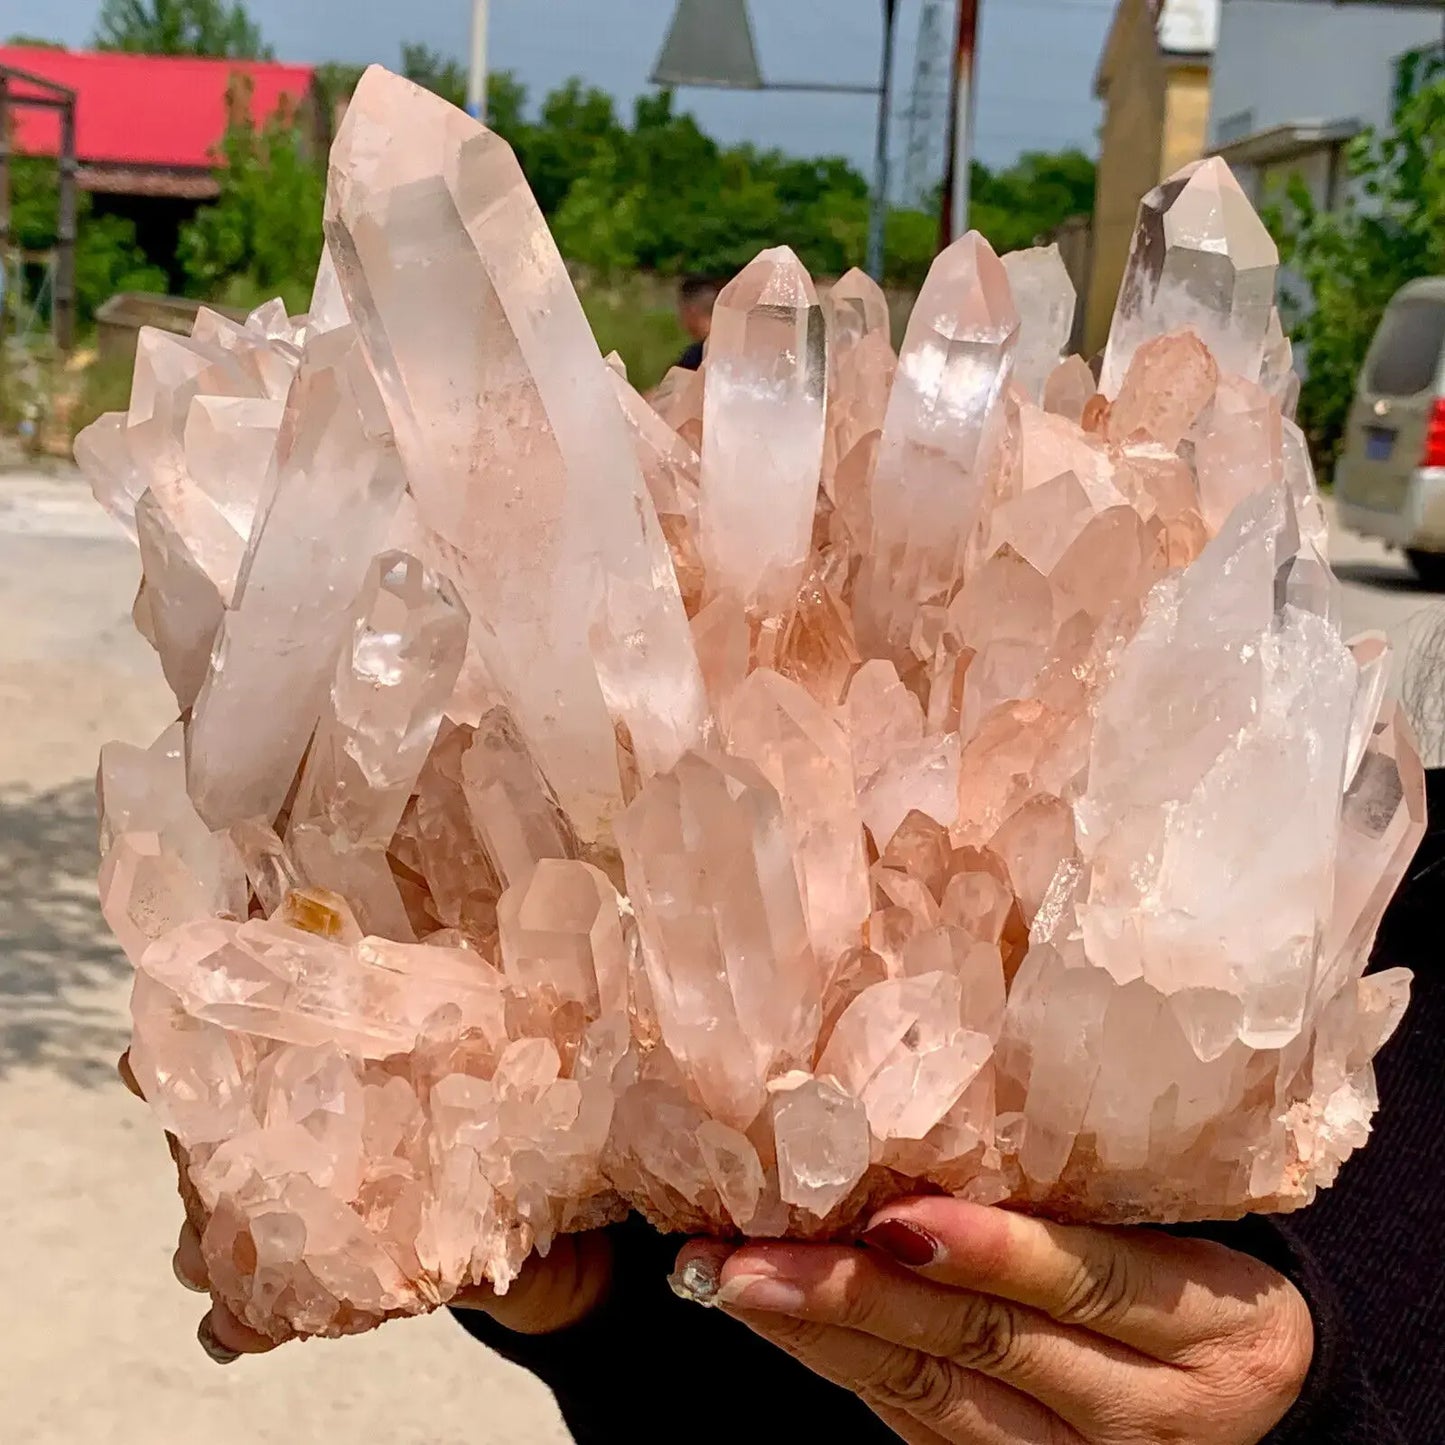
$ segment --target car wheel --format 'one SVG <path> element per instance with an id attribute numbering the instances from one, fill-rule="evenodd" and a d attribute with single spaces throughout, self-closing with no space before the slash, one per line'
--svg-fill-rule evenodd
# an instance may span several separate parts
<path id="1" fill-rule="evenodd" d="M 1406 556 L 1419 581 L 1427 588 L 1433 591 L 1445 591 L 1445 554 L 1411 549 L 1407 549 Z"/>

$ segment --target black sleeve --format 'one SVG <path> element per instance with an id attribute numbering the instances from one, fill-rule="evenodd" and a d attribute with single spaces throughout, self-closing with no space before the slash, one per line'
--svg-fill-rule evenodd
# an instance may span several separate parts
<path id="1" fill-rule="evenodd" d="M 1315 1348 L 1311 1367 L 1298 1402 L 1261 1445 L 1433 1445 L 1425 1440 L 1412 1441 L 1398 1428 L 1376 1396 L 1367 1375 L 1359 1341 L 1355 1339 L 1335 1289 L 1296 1234 L 1282 1221 L 1256 1215 L 1234 1223 L 1193 1226 L 1182 1232 L 1212 1240 L 1258 1259 L 1291 1281 L 1308 1302 L 1315 1327 Z"/>
<path id="2" fill-rule="evenodd" d="M 480 1311 L 456 1311 L 456 1318 L 469 1333 L 505 1358 L 530 1372 L 551 1389 L 577 1445 L 738 1445 L 738 1404 L 748 1400 L 758 1424 L 747 1445 L 823 1440 L 831 1445 L 898 1445 L 897 1437 L 853 1396 L 829 1384 L 725 1314 L 675 1297 L 666 1282 L 685 1237 L 659 1235 L 637 1216 L 610 1228 L 615 1260 L 612 1286 L 604 1302 L 579 1324 L 545 1336 L 523 1336 L 505 1330 Z"/>

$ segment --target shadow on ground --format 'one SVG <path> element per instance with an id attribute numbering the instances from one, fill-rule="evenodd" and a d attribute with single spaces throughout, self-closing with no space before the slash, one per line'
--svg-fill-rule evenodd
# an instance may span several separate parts
<path id="1" fill-rule="evenodd" d="M 112 1080 L 114 1060 L 128 1040 L 117 1002 L 130 967 L 114 944 L 99 912 L 96 890 L 95 792 L 92 783 L 79 781 L 39 795 L 0 790 L 0 1079 L 19 1065 L 46 1067 L 82 1085 Z"/>

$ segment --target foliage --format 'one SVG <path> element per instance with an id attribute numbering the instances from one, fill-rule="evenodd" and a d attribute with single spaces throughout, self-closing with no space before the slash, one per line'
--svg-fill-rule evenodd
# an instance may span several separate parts
<path id="1" fill-rule="evenodd" d="M 1282 260 L 1303 283 L 1305 297 L 1289 308 L 1287 319 L 1308 368 L 1300 399 L 1300 417 L 1321 472 L 1329 471 L 1338 456 L 1357 378 L 1370 341 L 1388 301 L 1404 282 L 1424 275 L 1445 274 L 1445 64 L 1437 54 L 1406 55 L 1398 70 L 1391 130 L 1362 132 L 1347 150 L 1348 189 L 1343 205 L 1331 212 L 1316 207 L 1302 181 L 1292 182 L 1285 202 L 1266 214 L 1280 244 Z"/>
<path id="2" fill-rule="evenodd" d="M 227 132 L 218 157 L 219 198 L 201 209 L 180 231 L 179 257 L 193 295 L 217 299 L 227 293 L 263 297 L 285 294 L 289 304 L 299 296 L 303 312 L 320 254 L 325 182 L 323 168 L 309 152 L 298 129 L 282 114 L 258 128 L 245 121 L 234 123 Z"/>
<path id="3" fill-rule="evenodd" d="M 271 59 L 275 56 L 240 0 L 227 6 L 223 0 L 102 0 L 94 43 L 100 49 L 160 55 L 189 55 L 244 59 Z"/>
<path id="4" fill-rule="evenodd" d="M 92 321 L 97 308 L 118 291 L 165 291 L 166 272 L 149 263 L 137 243 L 134 224 L 128 218 L 96 211 L 90 196 L 82 191 L 77 200 L 77 237 L 75 266 L 78 319 L 83 327 Z M 47 158 L 19 155 L 11 160 L 11 236 L 21 251 L 46 252 L 56 246 L 58 222 L 58 190 L 56 165 Z"/>
<path id="5" fill-rule="evenodd" d="M 468 77 L 466 71 L 455 59 L 446 57 L 422 44 L 404 43 L 401 49 L 401 72 L 406 78 L 438 95 L 458 108 L 465 108 Z"/>
<path id="6" fill-rule="evenodd" d="M 70 435 L 75 435 L 107 412 L 126 411 L 129 405 L 133 368 L 129 358 L 112 358 L 107 360 L 95 360 L 83 370 L 79 390 L 67 418 Z"/>
<path id="7" fill-rule="evenodd" d="M 1026 152 L 1007 169 L 995 173 L 976 163 L 971 172 L 969 224 L 982 233 L 999 253 L 1030 247 L 1070 217 L 1092 214 L 1094 199 L 1095 163 L 1076 148 L 1055 153 Z"/>
<path id="8" fill-rule="evenodd" d="M 630 381 L 642 392 L 652 389 L 675 363 L 689 342 L 677 319 L 671 286 L 639 272 L 602 284 L 583 283 L 579 288 L 584 309 L 603 355 L 617 351 L 626 364 Z"/>

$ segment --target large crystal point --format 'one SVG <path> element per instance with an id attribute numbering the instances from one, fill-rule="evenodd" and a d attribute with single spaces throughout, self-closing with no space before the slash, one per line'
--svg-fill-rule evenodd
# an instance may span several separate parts
<path id="1" fill-rule="evenodd" d="M 213 826 L 224 826 L 248 817 L 275 817 L 285 800 L 322 709 L 329 675 L 373 556 L 381 551 L 404 483 L 375 390 L 352 331 L 344 327 L 311 340 L 288 406 L 270 503 L 250 541 L 233 605 L 223 619 L 209 673 L 197 701 L 188 740 L 189 778 L 197 807 Z"/>
<path id="2" fill-rule="evenodd" d="M 753 763 L 774 786 L 783 801 L 813 946 L 825 960 L 836 958 L 856 943 L 871 904 L 862 825 L 846 733 L 805 690 L 778 674 L 760 668 L 730 697 L 725 715 L 728 747 L 732 754 Z"/>
<path id="3" fill-rule="evenodd" d="M 137 501 L 134 514 L 149 606 L 151 636 L 160 658 L 162 669 L 181 711 L 193 706 L 208 671 L 213 643 L 225 611 L 223 598 L 212 578 L 206 572 L 154 493 L 148 490 Z"/>
<path id="4" fill-rule="evenodd" d="M 1188 327 L 1207 345 L 1221 368 L 1253 382 L 1259 379 L 1269 332 L 1278 259 L 1277 247 L 1225 163 L 1216 157 L 1191 163 L 1144 196 L 1104 356 L 1099 389 L 1110 397 L 1116 394 L 1137 348 L 1153 335 Z"/>
<path id="5" fill-rule="evenodd" d="M 1087 953 L 1119 983 L 1142 977 L 1166 997 L 1185 991 L 1206 996 L 1198 1007 L 1222 1010 L 1228 1035 L 1257 1048 L 1279 1047 L 1297 1035 L 1313 987 L 1318 921 L 1328 904 L 1338 809 L 1333 779 L 1343 778 L 1358 668 L 1337 632 L 1320 618 L 1288 606 L 1276 617 L 1272 595 L 1288 503 L 1277 485 L 1246 502 L 1194 566 L 1159 587 L 1100 704 L 1085 793 L 1078 806 L 1081 849 L 1090 881 L 1080 915 Z M 1309 747 L 1291 748 L 1285 742 L 1308 712 Z M 1135 739 L 1142 721 L 1156 741 L 1142 760 Z"/>
<path id="6" fill-rule="evenodd" d="M 683 672 L 654 679 L 669 696 L 684 698 L 694 720 L 704 717 L 702 686 L 667 549 L 605 368 L 563 264 L 512 152 L 502 140 L 422 89 L 373 67 L 358 85 L 333 151 L 326 229 L 343 294 L 371 361 L 421 515 L 455 560 L 454 580 L 470 613 L 481 621 L 476 640 L 492 677 L 504 690 L 540 764 L 584 838 L 602 836 L 623 803 L 614 732 L 594 666 L 589 635 L 610 579 L 649 596 L 644 622 L 660 664 Z M 452 318 L 442 342 L 430 318 Z"/>
<path id="7" fill-rule="evenodd" d="M 187 794 L 181 724 L 169 728 L 148 751 L 115 742 L 102 748 L 98 785 L 102 860 L 100 887 L 102 912 L 132 963 L 138 963 L 149 943 L 183 924 L 220 916 L 245 918 L 247 909 L 246 879 L 241 857 L 228 838 L 210 832 Z"/>
<path id="8" fill-rule="evenodd" d="M 291 814 L 292 822 L 320 821 L 328 832 L 356 843 L 387 843 L 394 834 L 436 736 L 444 706 L 453 689 L 466 646 L 468 617 L 448 579 L 430 574 L 416 559 L 395 551 L 377 556 L 355 605 L 352 632 L 338 659 L 327 708 L 311 746 Z"/>
<path id="9" fill-rule="evenodd" d="M 1057 244 L 1007 253 L 1002 259 L 1020 320 L 1019 337 L 1014 359 L 1014 380 L 1033 401 L 1042 401 L 1045 384 L 1059 364 L 1072 330 L 1077 298 L 1076 288 L 1065 267 Z"/>
<path id="10" fill-rule="evenodd" d="M 826 369 L 823 314 L 812 282 L 793 253 L 785 247 L 763 252 L 718 296 L 710 335 L 705 397 L 699 542 L 711 585 L 767 612 L 780 612 L 801 580 L 810 542 L 821 473 L 825 413 Z M 766 473 L 771 485 L 760 489 L 756 480 Z"/>
<path id="11" fill-rule="evenodd" d="M 806 1062 L 819 1021 L 822 973 L 808 934 L 784 816 L 775 789 L 746 762 L 688 755 L 672 773 L 647 783 L 619 825 L 618 836 L 663 1040 L 706 1107 L 721 1121 L 744 1131 L 761 1110 L 769 1077 Z"/>
<path id="12" fill-rule="evenodd" d="M 1002 264 L 981 236 L 971 232 L 936 259 L 916 305 L 900 357 L 872 482 L 871 502 L 872 544 L 859 579 L 857 604 L 860 636 L 873 651 L 901 652 L 909 640 L 914 615 L 920 604 L 946 600 L 959 576 L 964 547 L 979 517 L 1002 432 L 1002 401 L 1019 322 Z"/>

